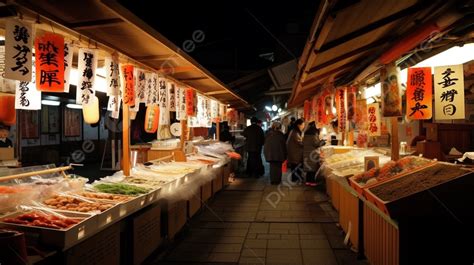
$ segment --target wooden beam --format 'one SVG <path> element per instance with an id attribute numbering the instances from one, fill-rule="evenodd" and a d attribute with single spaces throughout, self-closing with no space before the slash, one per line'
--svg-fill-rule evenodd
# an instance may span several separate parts
<path id="1" fill-rule="evenodd" d="M 134 57 L 135 60 L 140 61 L 154 61 L 158 60 L 158 61 L 162 60 L 166 60 L 164 61 L 171 59 L 179 57 L 175 54 L 164 54 L 162 55 L 156 55 L 142 56 L 138 56 Z"/>
<path id="2" fill-rule="evenodd" d="M 184 78 L 179 78 L 177 79 L 184 82 L 185 81 L 191 81 L 204 80 L 209 78 L 205 76 L 201 76 L 201 77 Z"/>
<path id="3" fill-rule="evenodd" d="M 159 68 L 158 71 L 162 73 L 171 74 L 181 73 L 185 72 L 196 71 L 195 67 L 191 66 L 178 66 L 176 67 L 167 67 Z"/>
<path id="4" fill-rule="evenodd" d="M 302 87 L 305 87 L 315 82 L 320 81 L 324 78 L 330 76 L 334 74 L 342 71 L 346 69 L 347 68 L 352 67 L 358 64 L 359 63 L 358 60 L 354 60 L 354 61 L 348 63 L 334 69 L 326 72 L 322 74 L 318 75 L 315 76 L 303 83 L 302 82 Z"/>
<path id="5" fill-rule="evenodd" d="M 213 95 L 226 94 L 230 93 L 226 90 L 217 90 L 219 91 L 215 91 L 204 93 L 206 95 L 210 95 L 208 96 Z"/>
<path id="6" fill-rule="evenodd" d="M 127 105 L 123 105 L 122 109 L 123 115 L 123 120 L 122 122 L 123 126 L 123 130 L 122 134 L 123 138 L 123 155 L 122 164 L 123 172 L 125 176 L 130 176 L 131 163 L 130 158 L 130 129 L 129 110 L 129 106 Z"/>
<path id="7" fill-rule="evenodd" d="M 264 95 L 271 95 L 269 96 L 276 95 L 280 95 L 291 94 L 292 92 L 292 90 L 281 90 L 279 91 L 275 91 L 265 92 Z"/>
<path id="8" fill-rule="evenodd" d="M 125 22 L 125 21 L 119 18 L 112 18 L 110 19 L 94 20 L 71 23 L 66 24 L 67 27 L 77 30 L 82 30 L 99 28 L 104 27 L 114 26 Z"/>

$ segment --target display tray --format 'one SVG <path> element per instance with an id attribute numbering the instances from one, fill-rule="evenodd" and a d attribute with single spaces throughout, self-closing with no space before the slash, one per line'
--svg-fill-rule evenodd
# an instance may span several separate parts
<path id="1" fill-rule="evenodd" d="M 19 224 L 7 223 L 0 220 L 0 227 L 6 227 L 21 231 L 39 235 L 39 242 L 44 245 L 63 249 L 67 249 L 87 238 L 95 234 L 98 229 L 98 215 L 83 213 L 64 211 L 57 210 L 53 211 L 70 218 L 84 218 L 81 222 L 66 229 L 54 229 L 42 227 L 23 225 Z M 7 218 L 13 218 L 27 212 L 16 212 L 8 215 L 2 216 L 2 219 Z"/>
<path id="2" fill-rule="evenodd" d="M 147 200 L 148 198 L 148 194 L 144 194 L 136 197 L 128 201 L 120 203 L 119 206 L 119 216 L 121 217 L 134 213 L 148 204 Z"/>
<path id="3" fill-rule="evenodd" d="M 369 187 L 364 190 L 364 194 L 370 202 L 374 204 L 386 214 L 395 219 L 402 217 L 415 216 L 443 216 L 447 215 L 464 216 L 471 216 L 472 209 L 468 208 L 474 201 L 474 196 L 472 190 L 474 190 L 474 171 L 468 170 L 452 164 L 444 163 L 438 163 L 403 174 L 375 186 Z"/>

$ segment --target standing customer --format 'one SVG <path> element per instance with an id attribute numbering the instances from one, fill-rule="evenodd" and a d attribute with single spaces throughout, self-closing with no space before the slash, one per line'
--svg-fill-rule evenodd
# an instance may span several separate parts
<path id="1" fill-rule="evenodd" d="M 281 183 L 282 173 L 282 163 L 286 158 L 287 153 L 286 152 L 285 137 L 281 130 L 281 123 L 277 122 L 274 122 L 271 127 L 268 131 L 265 139 L 264 150 L 264 155 L 266 160 L 270 165 L 270 179 L 272 185 L 277 185 Z"/>
<path id="2" fill-rule="evenodd" d="M 320 142 L 319 135 L 319 131 L 316 127 L 315 122 L 310 122 L 304 134 L 303 141 L 303 151 L 304 165 L 304 169 L 306 173 L 306 186 L 316 186 L 316 180 L 315 178 L 316 174 L 319 170 L 320 165 L 318 149 L 325 144 L 324 140 Z"/>
<path id="3" fill-rule="evenodd" d="M 297 182 L 301 177 L 302 173 L 303 153 L 303 137 L 302 133 L 304 128 L 304 122 L 301 118 L 295 121 L 294 128 L 291 130 L 286 143 L 287 147 L 288 157 L 288 165 L 291 170 L 291 178 L 292 182 Z"/>
<path id="4" fill-rule="evenodd" d="M 251 176 L 257 177 L 263 175 L 263 165 L 261 157 L 261 153 L 264 142 L 264 133 L 261 127 L 257 125 L 257 121 L 258 121 L 256 117 L 251 117 L 251 125 L 244 130 L 242 134 L 246 139 L 246 150 L 248 154 L 247 163 L 247 172 L 248 176 L 253 177 Z"/>

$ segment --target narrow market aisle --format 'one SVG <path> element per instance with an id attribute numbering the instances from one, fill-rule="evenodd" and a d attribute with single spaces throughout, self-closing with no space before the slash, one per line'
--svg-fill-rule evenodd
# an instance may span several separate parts
<path id="1" fill-rule="evenodd" d="M 176 243 L 174 248 L 153 264 L 306 264 L 330 265 L 351 264 L 368 264 L 364 261 L 357 261 L 355 253 L 351 252 L 343 243 L 343 235 L 336 225 L 337 215 L 324 192 L 303 186 L 292 186 L 288 184 L 277 186 L 270 185 L 267 177 L 258 179 L 237 178 L 226 189 L 219 193 L 191 223 L 181 239 Z"/>

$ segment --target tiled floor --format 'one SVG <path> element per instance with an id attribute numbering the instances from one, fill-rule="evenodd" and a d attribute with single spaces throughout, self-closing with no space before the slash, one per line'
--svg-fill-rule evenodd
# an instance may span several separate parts
<path id="1" fill-rule="evenodd" d="M 220 192 L 190 224 L 189 228 L 184 233 L 183 238 L 178 240 L 168 252 L 157 259 L 151 264 L 269 264 L 277 264 L 332 265 L 367 264 L 366 261 L 357 261 L 356 254 L 350 251 L 343 243 L 343 234 L 336 226 L 337 214 L 330 205 L 324 192 L 302 186 L 295 186 L 288 183 L 277 186 L 271 186 L 266 178 L 256 179 L 237 178 L 224 191 Z"/>

